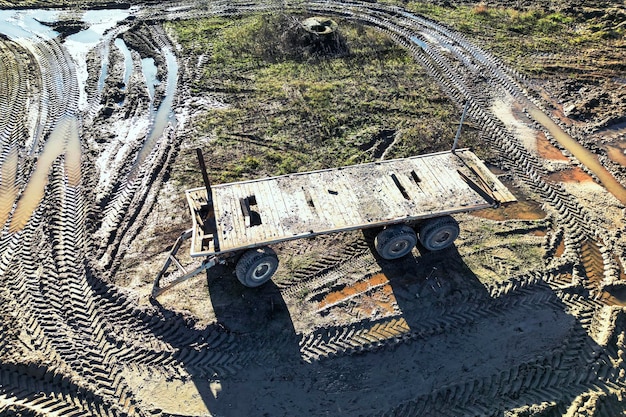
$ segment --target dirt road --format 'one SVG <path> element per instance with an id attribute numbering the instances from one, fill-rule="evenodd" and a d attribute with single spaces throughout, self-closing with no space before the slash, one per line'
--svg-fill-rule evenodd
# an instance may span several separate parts
<path id="1" fill-rule="evenodd" d="M 588 129 L 568 119 L 555 98 L 458 32 L 400 8 L 376 3 L 307 2 L 295 4 L 236 2 L 182 2 L 89 12 L 57 11 L 21 26 L 8 23 L 32 19 L 28 11 L 3 13 L 7 29 L 0 48 L 0 415 L 117 416 L 153 415 L 274 416 L 376 415 L 393 416 L 616 416 L 626 414 L 625 393 L 626 297 L 625 172 L 608 143 L 618 150 L 623 140 L 623 125 L 590 122 Z M 163 21 L 270 11 L 327 15 L 376 28 L 407 49 L 459 109 L 469 101 L 468 119 L 478 127 L 494 168 L 521 199 L 517 206 L 457 217 L 463 233 L 454 247 L 432 254 L 418 248 L 399 262 L 384 261 L 373 254 L 369 233 L 347 233 L 277 246 L 283 266 L 274 281 L 259 289 L 241 288 L 229 267 L 220 266 L 149 304 L 150 282 L 176 235 L 188 226 L 182 193 L 168 178 L 172 165 L 188 163 L 176 157 L 186 148 L 197 119 L 213 109 L 226 106 L 218 95 L 192 93 L 191 81 L 202 73 L 204 57 L 181 56 L 176 37 L 164 29 Z M 610 192 L 593 160 L 616 182 Z M 581 154 L 566 141 L 574 139 L 592 153 Z"/>

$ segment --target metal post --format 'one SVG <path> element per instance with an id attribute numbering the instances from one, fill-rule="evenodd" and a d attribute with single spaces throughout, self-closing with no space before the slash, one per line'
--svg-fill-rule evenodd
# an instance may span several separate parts
<path id="1" fill-rule="evenodd" d="M 207 192 L 207 199 L 209 203 L 212 202 L 212 198 L 211 187 L 206 168 L 205 163 L 202 152 L 200 148 L 196 148 L 196 151 L 198 159 L 199 164 L 203 178 L 204 184 L 206 188 Z"/>
<path id="2" fill-rule="evenodd" d="M 456 134 L 451 152 L 454 153 L 456 149 L 461 132 L 462 128 L 463 122 L 469 107 L 470 100 L 468 99 L 465 104 L 464 110 L 463 111 L 458 129 Z"/>

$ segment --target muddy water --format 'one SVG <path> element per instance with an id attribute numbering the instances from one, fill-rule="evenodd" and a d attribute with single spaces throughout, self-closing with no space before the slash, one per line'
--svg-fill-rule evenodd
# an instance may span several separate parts
<path id="1" fill-rule="evenodd" d="M 626 141 L 616 145 L 607 145 L 606 148 L 608 157 L 614 162 L 623 166 L 626 166 Z"/>
<path id="2" fill-rule="evenodd" d="M 491 208 L 474 211 L 469 214 L 479 217 L 497 221 L 512 220 L 537 220 L 545 218 L 547 214 L 543 210 L 540 203 L 527 198 L 522 192 L 509 181 L 502 181 L 505 185 L 516 197 L 518 202 L 501 206 L 495 209 Z"/>
<path id="3" fill-rule="evenodd" d="M 167 80 L 165 96 L 160 104 L 158 109 L 155 114 L 151 103 L 151 109 L 153 121 L 146 140 L 136 159 L 132 169 L 128 177 L 129 182 L 133 180 L 142 164 L 146 159 L 154 148 L 158 140 L 163 134 L 169 123 L 176 125 L 176 120 L 172 106 L 175 91 L 177 86 L 178 76 L 178 64 L 175 56 L 172 51 L 165 49 L 164 52 L 167 65 Z M 154 86 L 159 84 L 156 75 L 156 66 L 153 70 L 149 64 L 143 68 L 146 81 L 151 92 L 151 99 L 154 100 Z"/>
<path id="4" fill-rule="evenodd" d="M 79 127 L 76 119 L 73 118 L 68 121 L 69 125 L 67 134 L 68 136 L 65 151 L 65 170 L 68 181 L 68 185 L 71 187 L 75 187 L 81 184 L 81 147 L 79 135 Z"/>
<path id="5" fill-rule="evenodd" d="M 33 173 L 24 191 L 19 199 L 9 227 L 9 232 L 13 233 L 21 231 L 27 223 L 43 198 L 48 179 L 50 168 L 56 159 L 68 150 L 68 156 L 66 163 L 70 185 L 77 185 L 80 180 L 80 144 L 78 138 L 78 131 L 77 120 L 72 117 L 65 117 L 58 122 L 45 145 L 42 153 L 38 159 Z"/>
<path id="6" fill-rule="evenodd" d="M 594 154 L 580 144 L 565 132 L 545 114 L 533 104 L 528 102 L 528 112 L 536 121 L 543 125 L 558 142 L 571 153 L 597 176 L 602 184 L 606 187 L 608 191 L 616 197 L 622 204 L 626 205 L 626 188 L 619 183 L 602 165 Z"/>

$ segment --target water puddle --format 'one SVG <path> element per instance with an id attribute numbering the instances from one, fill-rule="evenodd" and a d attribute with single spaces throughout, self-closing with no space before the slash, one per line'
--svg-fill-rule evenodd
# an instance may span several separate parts
<path id="1" fill-rule="evenodd" d="M 105 10 L 90 10 L 83 13 L 80 20 L 87 28 L 65 38 L 63 44 L 72 58 L 76 69 L 76 75 L 80 87 L 80 104 L 83 108 L 87 103 L 84 88 L 88 75 L 86 54 L 100 43 L 104 41 L 104 49 L 101 53 L 102 64 L 99 85 L 102 89 L 108 68 L 108 41 L 113 34 L 105 35 L 109 29 L 113 28 L 121 21 L 127 18 L 132 13 L 127 9 L 107 9 Z M 60 34 L 50 27 L 62 18 L 60 11 L 52 10 L 32 9 L 34 10 L 0 10 L 0 32 L 13 40 L 49 40 L 57 38 Z M 50 23 L 48 25 L 41 22 Z"/>
<path id="2" fill-rule="evenodd" d="M 626 188 L 619 183 L 602 165 L 594 154 L 580 144 L 565 132 L 545 114 L 533 104 L 529 102 L 527 104 L 529 114 L 538 122 L 543 125 L 558 142 L 571 153 L 597 176 L 604 187 L 619 200 L 622 204 L 626 205 Z"/>
<path id="3" fill-rule="evenodd" d="M 114 43 L 116 47 L 120 50 L 124 57 L 124 67 L 123 84 L 122 91 L 125 91 L 128 85 L 129 80 L 132 73 L 133 67 L 133 62 L 131 53 L 126 44 L 122 38 L 117 38 Z"/>
<path id="4" fill-rule="evenodd" d="M 594 182 L 593 178 L 588 174 L 578 167 L 574 167 L 559 171 L 548 175 L 547 179 L 554 182 L 575 183 Z"/>
<path id="5" fill-rule="evenodd" d="M 42 22 L 53 22 L 57 20 L 59 15 L 59 11 L 49 10 L 40 10 L 0 10 L 0 19 L 3 23 L 0 27 L 0 32 L 8 37 L 12 40 L 26 39 L 31 40 L 37 38 L 52 39 L 60 34 Z"/>
<path id="6" fill-rule="evenodd" d="M 543 210 L 540 203 L 526 197 L 519 188 L 514 186 L 510 181 L 502 180 L 503 184 L 515 195 L 518 201 L 514 203 L 503 205 L 497 208 L 492 208 L 477 210 L 470 213 L 471 215 L 496 221 L 515 220 L 537 220 L 545 218 L 547 214 Z"/>
<path id="7" fill-rule="evenodd" d="M 71 119 L 69 123 L 67 134 L 67 140 L 65 152 L 65 158 L 64 162 L 65 166 L 65 172 L 68 179 L 68 185 L 71 187 L 76 187 L 80 185 L 81 179 L 81 147 L 79 135 L 79 128 L 76 119 Z"/>
<path id="8" fill-rule="evenodd" d="M 84 87 L 88 78 L 87 63 L 87 54 L 98 45 L 102 42 L 104 48 L 100 51 L 101 65 L 98 83 L 98 91 L 102 91 L 108 71 L 109 62 L 108 60 L 109 44 L 113 33 L 106 33 L 121 21 L 127 18 L 130 14 L 129 10 L 115 9 L 109 9 L 107 10 L 90 10 L 85 12 L 81 17 L 81 21 L 86 24 L 88 28 L 77 33 L 69 36 L 65 39 L 64 44 L 72 58 L 76 67 L 76 72 L 80 87 L 80 104 L 82 108 L 87 104 L 86 93 Z"/>
<path id="9" fill-rule="evenodd" d="M 157 67 L 153 58 L 145 58 L 141 60 L 142 66 L 142 71 L 144 75 L 146 82 L 149 94 L 150 99 L 154 101 L 155 93 L 155 89 L 160 83 L 157 77 Z"/>
<path id="10" fill-rule="evenodd" d="M 69 139 L 75 147 L 78 140 L 78 128 L 76 119 L 72 117 L 66 117 L 61 119 L 51 133 L 37 162 L 33 173 L 27 185 L 19 199 L 9 227 L 9 232 L 13 233 L 21 231 L 27 223 L 43 198 L 48 179 L 50 169 L 55 160 L 65 152 Z M 80 177 L 80 148 L 77 156 L 75 148 L 71 153 L 70 160 L 70 165 L 75 171 L 76 167 L 76 160 L 78 157 L 78 178 L 73 176 L 71 182 L 79 181 Z"/>
<path id="11" fill-rule="evenodd" d="M 543 132 L 538 132 L 536 139 L 536 145 L 537 151 L 540 156 L 545 159 L 559 161 L 568 161 L 568 158 L 556 147 L 550 143 L 546 136 Z"/>
<path id="12" fill-rule="evenodd" d="M 167 66 L 167 73 L 166 90 L 165 95 L 159 106 L 155 114 L 152 102 L 150 108 L 152 115 L 152 124 L 147 137 L 128 176 L 128 181 L 131 182 L 137 174 L 139 168 L 154 148 L 158 140 L 163 134 L 169 123 L 176 125 L 176 119 L 172 107 L 174 95 L 177 86 L 178 76 L 178 64 L 174 53 L 168 49 L 163 49 Z M 159 82 L 156 76 L 156 67 L 153 59 L 149 58 L 152 62 L 152 66 L 148 65 L 148 74 L 144 73 L 148 82 L 149 87 L 152 79 L 153 84 L 151 96 L 152 100 L 154 99 L 154 85 Z"/>

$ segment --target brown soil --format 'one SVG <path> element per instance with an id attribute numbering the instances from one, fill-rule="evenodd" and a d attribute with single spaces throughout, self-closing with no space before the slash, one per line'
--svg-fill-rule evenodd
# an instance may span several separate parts
<path id="1" fill-rule="evenodd" d="M 609 173 L 624 184 L 623 79 L 599 77 L 615 65 L 602 61 L 579 77 L 545 74 L 541 80 L 521 77 L 453 30 L 405 16 L 382 3 L 363 3 L 355 10 L 329 4 L 311 4 L 311 13 L 365 22 L 391 34 L 426 68 L 433 81 L 458 109 L 471 97 L 469 123 L 481 131 L 482 150 L 520 202 L 495 209 L 457 215 L 462 234 L 452 247 L 433 253 L 418 246 L 407 256 L 395 262 L 382 260 L 373 250 L 375 230 L 341 233 L 275 245 L 281 264 L 273 280 L 259 288 L 245 288 L 235 279 L 233 265 L 218 265 L 151 301 L 152 281 L 175 240 L 190 224 L 182 189 L 202 185 L 187 157 L 196 145 L 208 146 L 212 137 L 198 137 L 198 123 L 236 96 L 228 92 L 192 91 L 192 81 L 202 74 L 206 56 L 177 55 L 177 88 L 171 108 L 177 124 L 166 118 L 164 130 L 152 138 L 156 109 L 168 100 L 168 54 L 180 50 L 175 37 L 164 29 L 163 21 L 265 11 L 264 4 L 232 2 L 226 5 L 179 2 L 164 5 L 144 2 L 104 33 L 112 35 L 83 57 L 89 69 L 85 82 L 61 42 L 42 39 L 0 40 L 0 255 L 0 415 L 195 416 L 376 416 L 616 416 L 626 414 L 625 209 L 618 199 L 597 182 L 591 171 L 560 146 L 526 111 L 531 101 L 598 157 Z M 77 10 L 61 12 L 55 25 L 68 36 L 83 27 Z M 152 97 L 141 67 L 144 58 L 155 58 L 157 84 Z M 383 157 L 394 142 L 371 132 L 376 156 Z M 113 42 L 123 38 L 133 59 L 128 80 L 122 51 Z M 172 171 L 190 172 L 188 185 L 173 182 Z M 108 57 L 105 85 L 97 86 L 104 57 Z M 181 263 L 192 263 L 184 247 L 179 256 Z M 580 6 L 571 2 L 559 2 L 563 10 Z M 82 153 L 78 167 L 77 137 Z"/>

